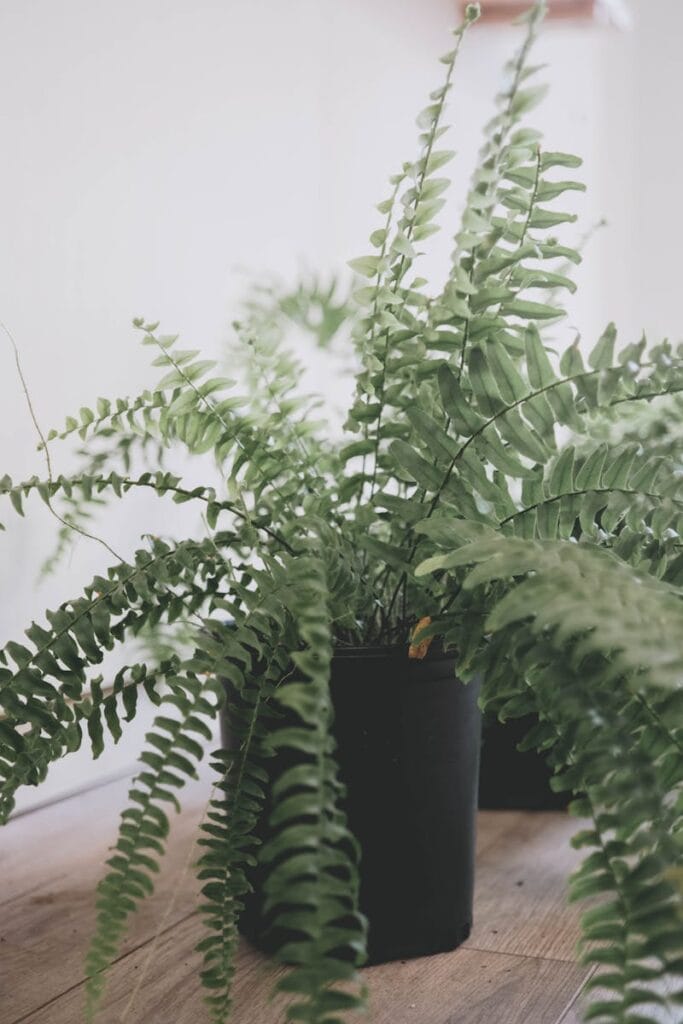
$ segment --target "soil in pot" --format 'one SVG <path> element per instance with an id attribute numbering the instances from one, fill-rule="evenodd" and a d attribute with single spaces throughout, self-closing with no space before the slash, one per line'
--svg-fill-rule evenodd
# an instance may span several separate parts
<path id="1" fill-rule="evenodd" d="M 360 910 L 369 920 L 368 963 L 423 956 L 456 948 L 471 933 L 478 767 L 481 726 L 476 682 L 465 686 L 455 678 L 455 660 L 437 649 L 422 661 L 408 660 L 406 647 L 340 649 L 332 661 L 331 691 L 335 717 L 333 728 L 341 777 L 346 789 L 345 807 L 350 827 L 361 847 Z M 275 934 L 261 912 L 261 870 L 257 867 L 250 877 L 255 891 L 247 898 L 240 929 L 257 947 L 271 952 L 286 936 Z M 282 753 L 263 764 L 273 779 L 291 763 L 292 753 Z M 268 805 L 260 824 L 260 838 L 268 837 Z"/>

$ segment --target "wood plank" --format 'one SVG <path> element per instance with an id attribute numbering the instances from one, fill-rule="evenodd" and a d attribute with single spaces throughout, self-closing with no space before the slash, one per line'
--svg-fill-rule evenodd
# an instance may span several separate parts
<path id="1" fill-rule="evenodd" d="M 200 922 L 194 914 L 191 919 L 181 922 L 163 934 L 149 956 L 152 942 L 126 955 L 112 967 L 97 1024 L 151 1024 L 155 1023 L 194 1024 L 208 1020 L 199 978 L 199 957 L 194 947 L 204 933 Z M 234 1013 L 235 1024 L 268 1024 L 282 1021 L 282 999 L 276 1004 L 269 999 L 278 969 L 244 944 L 240 950 L 235 990 Z M 22 1024 L 71 1024 L 83 1019 L 84 1001 L 84 984 L 79 985 L 20 1020 Z M 136 989 L 140 976 L 143 980 Z"/>
<path id="2" fill-rule="evenodd" d="M 477 832 L 476 839 L 477 863 L 481 862 L 486 852 L 502 841 L 504 836 L 509 832 L 517 812 L 503 812 L 479 811 L 476 826 Z"/>
<path id="3" fill-rule="evenodd" d="M 680 1006 L 669 1009 L 665 1007 L 659 1007 L 653 1004 L 649 1005 L 640 1004 L 635 1008 L 638 1012 L 647 1013 L 647 1019 L 654 1024 L 680 1024 L 681 1020 Z M 584 1014 L 588 1004 L 588 996 L 580 991 L 572 1001 L 565 1014 L 557 1024 L 584 1024 Z M 611 998 L 610 993 L 603 989 L 597 988 L 590 995 L 592 1000 L 607 1000 Z M 661 994 L 665 995 L 667 990 L 673 991 L 680 986 L 673 980 L 660 989 Z"/>
<path id="4" fill-rule="evenodd" d="M 130 785 L 129 777 L 108 782 L 101 786 L 69 797 L 13 818 L 0 830 L 0 871 L 4 880 L 0 894 L 0 907 L 52 879 L 57 880 L 81 863 L 86 863 L 100 851 L 107 847 L 102 838 L 111 832 L 117 819 L 116 808 L 122 808 Z M 84 828 L 84 820 L 96 822 L 99 827 Z"/>
<path id="5" fill-rule="evenodd" d="M 473 932 L 467 944 L 470 948 L 573 962 L 575 958 L 581 908 L 567 903 L 567 881 L 570 874 L 581 863 L 582 853 L 571 848 L 569 839 L 581 828 L 581 823 L 564 812 L 480 812 L 479 816 L 483 837 L 478 849 Z M 490 815 L 495 820 L 490 824 L 497 829 L 496 840 L 488 842 Z"/>
<path id="6" fill-rule="evenodd" d="M 450 954 L 372 968 L 362 972 L 371 992 L 368 1020 L 372 1024 L 512 1024 L 555 1024 L 581 984 L 586 973 L 576 965 L 462 949 Z M 203 931 L 195 916 L 163 935 L 138 991 L 134 986 L 149 957 L 147 947 L 129 954 L 113 967 L 99 1020 L 100 1024 L 168 1024 L 196 1024 L 207 1019 L 203 1006 L 195 946 Z M 243 945 L 240 955 L 234 997 L 234 1024 L 281 1024 L 284 1003 L 280 998 L 271 1003 L 270 995 L 278 970 Z M 25 1018 L 21 1024 L 74 1024 L 82 1015 L 83 991 L 81 986 Z"/>
<path id="7" fill-rule="evenodd" d="M 93 931 L 95 916 L 95 886 L 103 875 L 108 849 L 115 841 L 119 812 L 125 804 L 129 782 L 121 782 L 86 793 L 17 819 L 6 826 L 0 870 L 7 881 L 8 898 L 2 902 L 0 930 L 0 1002 L 9 1021 L 20 1017 L 84 979 L 83 960 Z M 132 919 L 123 949 L 128 952 L 150 939 L 167 913 L 169 925 L 195 912 L 197 887 L 191 865 L 195 858 L 197 830 L 208 797 L 209 783 L 201 780 L 188 786 L 185 811 L 173 823 L 167 854 L 153 893 Z"/>
<path id="8" fill-rule="evenodd" d="M 407 963 L 386 965 L 366 972 L 371 994 L 371 1019 L 374 1024 L 395 1024 L 399 1021 L 414 1024 L 521 1024 L 555 1024 L 584 981 L 587 973 L 577 965 L 540 959 L 479 952 L 464 947 L 454 953 Z"/>
<path id="9" fill-rule="evenodd" d="M 576 921 L 562 904 L 564 884 L 574 856 L 566 841 L 578 824 L 564 815 L 484 812 L 479 818 L 478 869 L 475 930 L 468 946 L 444 956 L 368 969 L 364 973 L 373 993 L 370 1021 L 418 1024 L 518 1024 L 556 1024 L 585 977 L 586 971 L 570 962 Z M 94 888 L 113 837 L 129 784 L 120 781 L 14 820 L 4 830 L 0 860 L 4 881 L 0 934 L 0 988 L 3 1024 L 80 1021 L 83 996 L 83 955 L 92 931 Z M 175 822 L 167 857 L 153 896 L 133 920 L 121 958 L 113 968 L 102 1024 L 118 1022 L 149 957 L 153 935 L 162 930 L 142 987 L 127 1022 L 206 1021 L 198 981 L 199 960 L 193 950 L 203 928 L 195 913 L 197 885 L 191 867 L 198 824 L 208 797 L 209 783 L 201 780 L 187 789 L 183 814 Z M 268 998 L 274 968 L 245 946 L 239 953 L 235 1024 L 267 1024 L 283 1019 Z"/>

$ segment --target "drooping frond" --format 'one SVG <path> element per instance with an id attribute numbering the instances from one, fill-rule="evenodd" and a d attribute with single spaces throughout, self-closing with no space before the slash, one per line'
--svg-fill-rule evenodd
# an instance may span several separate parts
<path id="1" fill-rule="evenodd" d="M 163 713 L 157 716 L 146 738 L 148 746 L 140 756 L 141 769 L 135 777 L 129 796 L 131 804 L 123 811 L 114 853 L 107 861 L 110 870 L 98 885 L 96 928 L 86 960 L 87 977 L 88 1018 L 93 1020 L 105 985 L 105 969 L 117 955 L 129 918 L 143 899 L 153 891 L 152 875 L 158 871 L 158 859 L 163 853 L 170 826 L 166 808 L 169 804 L 179 811 L 180 807 L 176 794 L 196 772 L 196 765 L 203 758 L 205 740 L 212 738 L 207 722 L 214 718 L 222 701 L 216 682 L 204 683 L 190 675 L 168 675 L 166 681 L 169 691 L 162 700 Z"/>
<path id="2" fill-rule="evenodd" d="M 247 614 L 242 623 L 211 624 L 212 644 L 217 643 L 223 648 L 221 659 L 229 664 L 230 672 L 223 680 L 229 695 L 230 734 L 228 746 L 215 752 L 212 767 L 217 774 L 218 796 L 212 800 L 199 842 L 204 851 L 198 863 L 198 876 L 203 883 L 201 911 L 208 931 L 197 947 L 205 959 L 202 980 L 208 991 L 206 998 L 213 1020 L 220 1024 L 226 1020 L 229 1012 L 238 938 L 238 927 L 244 896 L 250 889 L 245 871 L 255 864 L 258 843 L 254 832 L 266 798 L 268 778 L 263 762 L 271 755 L 265 710 L 274 695 L 276 687 L 289 669 L 286 650 L 275 643 L 266 658 L 260 658 L 253 646 L 254 639 L 258 642 L 258 614 L 251 618 Z M 216 659 L 209 657 L 213 668 Z"/>
<path id="3" fill-rule="evenodd" d="M 72 500 L 76 494 L 89 501 L 110 492 L 118 498 L 132 491 L 143 489 L 152 491 L 160 497 L 168 496 L 176 505 L 198 500 L 202 503 L 209 524 L 214 528 L 221 513 L 225 512 L 248 524 L 253 529 L 269 532 L 266 518 L 249 515 L 237 502 L 218 498 L 215 488 L 201 485 L 193 488 L 184 486 L 181 478 L 170 472 L 145 472 L 136 477 L 122 476 L 111 470 L 107 475 L 99 474 L 56 477 L 49 481 L 34 477 L 15 485 L 7 475 L 0 482 L 0 497 L 7 496 L 18 514 L 23 515 L 23 500 L 35 492 L 45 501 L 60 493 Z"/>
<path id="4" fill-rule="evenodd" d="M 662 1008 L 675 1019 L 683 990 L 683 864 L 681 798 L 683 790 L 683 706 L 680 699 L 683 676 L 683 591 L 635 570 L 611 554 L 592 545 L 496 536 L 492 534 L 432 561 L 422 571 L 438 568 L 449 573 L 474 565 L 464 581 L 464 590 L 474 596 L 489 588 L 489 614 L 479 622 L 479 629 L 489 640 L 472 666 L 484 671 L 487 687 L 507 715 L 525 714 L 529 706 L 509 680 L 515 672 L 523 674 L 541 721 L 529 743 L 555 743 L 550 759 L 561 774 L 557 784 L 578 794 L 574 812 L 593 818 L 593 827 L 577 836 L 576 845 L 592 851 L 571 882 L 573 899 L 591 899 L 595 905 L 583 916 L 583 959 L 601 968 L 589 986 L 607 993 L 591 1006 L 588 1018 L 606 1023 L 658 1020 Z"/>
<path id="5" fill-rule="evenodd" d="M 356 965 L 365 955 L 365 924 L 358 912 L 358 849 L 340 808 L 342 791 L 334 756 L 334 742 L 330 732 L 332 713 L 329 679 L 332 644 L 330 628 L 328 588 L 322 558 L 314 549 L 309 556 L 301 556 L 289 565 L 296 596 L 293 614 L 302 649 L 291 652 L 297 678 L 280 686 L 276 697 L 291 719 L 271 735 L 272 747 L 294 751 L 298 761 L 279 776 L 273 788 L 274 805 L 269 825 L 275 830 L 260 856 L 269 868 L 264 887 L 266 898 L 264 912 L 274 914 L 274 926 L 293 936 L 278 951 L 278 958 L 293 966 L 277 987 L 295 998 L 288 1016 L 315 1024 L 333 1024 L 340 1012 L 362 1007 L 363 997 L 357 991 Z"/>
<path id="6" fill-rule="evenodd" d="M 164 618 L 171 621 L 181 612 L 195 612 L 211 600 L 223 568 L 212 543 L 188 541 L 172 546 L 156 540 L 150 550 L 140 550 L 133 561 L 110 568 L 106 577 L 97 577 L 84 589 L 84 595 L 46 614 L 47 627 L 33 623 L 26 632 L 28 646 L 11 641 L 0 652 L 0 706 L 7 717 L 2 723 L 0 754 L 0 811 L 3 821 L 11 812 L 17 787 L 42 781 L 51 762 L 80 746 L 82 723 L 86 720 L 90 731 L 98 729 L 99 713 L 114 715 L 111 702 L 105 706 L 105 694 L 87 687 L 87 668 L 102 663 L 105 653 L 150 622 Z M 132 700 L 126 713 L 135 712 Z"/>
<path id="7" fill-rule="evenodd" d="M 475 564 L 464 583 L 466 590 L 491 582 L 513 580 L 509 593 L 499 600 L 487 619 L 486 629 L 497 631 L 524 620 L 545 646 L 556 643 L 560 654 L 568 642 L 577 640 L 576 655 L 581 658 L 598 653 L 609 659 L 609 677 L 630 681 L 634 691 L 646 686 L 672 689 L 680 685 L 683 674 L 683 591 L 634 569 L 609 552 L 590 544 L 502 537 L 488 531 L 485 537 L 448 554 L 430 559 L 419 571 L 449 570 Z M 610 609 L 610 615 L 601 614 L 604 609 Z"/>
<path id="8" fill-rule="evenodd" d="M 87 740 L 95 756 L 119 736 L 143 697 L 163 701 L 99 896 L 98 925 L 88 965 L 90 1002 L 93 1012 L 132 911 L 150 890 L 169 824 L 166 808 L 201 758 L 218 705 L 225 699 L 228 734 L 212 759 L 217 788 L 201 832 L 203 980 L 213 1021 L 223 1024 L 229 1013 L 239 925 L 254 863 L 266 873 L 265 909 L 283 938 L 278 955 L 293 967 L 278 986 L 290 995 L 290 1019 L 336 1024 L 363 1003 L 355 968 L 364 951 L 364 925 L 357 913 L 358 851 L 346 825 L 335 761 L 329 677 L 333 645 L 404 644 L 418 619 L 458 651 L 460 676 L 483 672 L 488 701 L 504 718 L 533 712 L 539 717 L 526 742 L 547 752 L 561 785 L 581 794 L 575 807 L 595 824 L 576 841 L 593 851 L 573 883 L 575 896 L 603 899 L 584 918 L 585 951 L 609 997 L 590 1012 L 608 1024 L 640 1024 L 681 1003 L 680 851 L 683 762 L 681 614 L 683 495 L 679 454 L 683 347 L 639 341 L 616 352 L 616 329 L 610 324 L 584 362 L 579 343 L 557 345 L 556 327 L 579 253 L 556 236 L 575 216 L 565 201 L 583 190 L 573 155 L 547 151 L 526 118 L 545 93 L 529 55 L 546 4 L 536 0 L 485 136 L 445 283 L 433 289 L 415 273 L 424 243 L 435 229 L 449 182 L 440 172 L 452 155 L 440 143 L 457 54 L 479 5 L 470 4 L 445 61 L 446 78 L 418 119 L 420 153 L 396 175 L 368 256 L 351 264 L 367 281 L 352 312 L 316 284 L 279 297 L 261 287 L 236 327 L 246 388 L 223 376 L 216 363 L 140 318 L 135 323 L 160 372 L 157 384 L 134 398 L 96 401 L 47 438 L 79 444 L 74 472 L 48 479 L 0 480 L 0 494 L 21 515 L 34 493 L 63 513 L 62 550 L 70 523 L 81 525 L 127 494 L 145 490 L 178 503 L 195 502 L 202 513 L 202 540 L 157 541 L 114 567 L 0 653 L 0 818 L 8 817 L 17 787 L 40 782 L 51 763 Z M 356 436 L 342 448 L 318 426 L 316 399 L 298 392 L 299 368 L 284 344 L 281 317 L 293 317 L 325 342 L 343 317 L 351 323 L 359 367 L 348 425 Z M 105 655 L 119 644 L 145 636 L 149 653 L 108 678 Z M 172 467 L 175 455 L 209 471 L 205 484 L 188 486 Z M 272 780 L 273 756 L 288 766 Z"/>

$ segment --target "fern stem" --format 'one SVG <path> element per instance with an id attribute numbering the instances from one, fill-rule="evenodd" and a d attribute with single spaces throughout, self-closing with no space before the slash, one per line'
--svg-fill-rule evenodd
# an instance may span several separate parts
<path id="1" fill-rule="evenodd" d="M 173 356 L 171 351 L 165 348 L 151 331 L 145 331 L 148 337 L 160 350 L 180 376 L 195 393 L 199 400 L 209 412 L 224 428 L 227 432 L 231 432 L 237 445 L 246 452 L 245 446 L 237 434 L 232 432 L 230 426 L 211 400 L 199 390 L 192 379 L 188 376 L 183 368 Z M 242 491 L 235 481 L 240 500 L 242 504 L 245 519 L 251 526 L 251 516 Z M 284 498 L 280 489 L 271 481 L 272 488 L 280 497 Z"/>
<path id="2" fill-rule="evenodd" d="M 454 456 L 444 475 L 444 479 L 435 494 L 426 517 L 430 518 L 437 506 L 443 492 L 458 461 L 474 441 L 489 427 L 511 411 L 536 397 L 547 393 L 565 384 L 569 384 L 598 376 L 605 371 L 599 369 L 586 371 L 559 379 L 537 389 L 510 403 L 493 415 L 466 439 Z M 626 401 L 649 400 L 662 394 L 667 394 L 682 390 L 683 386 L 679 389 L 667 388 L 660 392 L 653 392 L 631 396 L 611 401 L 610 407 Z M 640 369 L 646 369 L 658 365 L 653 363 L 642 363 Z"/>
<path id="3" fill-rule="evenodd" d="M 208 504 L 219 505 L 221 510 L 228 511 L 238 517 L 252 527 L 265 533 L 280 545 L 290 554 L 295 554 L 294 550 L 284 537 L 264 523 L 257 523 L 234 503 L 226 500 L 215 501 L 206 494 L 201 494 L 199 488 L 190 489 L 168 482 L 158 482 L 153 479 L 122 477 L 94 477 L 85 475 L 76 477 L 49 479 L 47 482 L 53 493 L 57 493 L 63 481 L 74 487 L 94 484 L 99 493 L 107 485 L 114 488 L 119 485 L 125 491 L 135 488 L 146 488 L 154 490 L 160 497 L 169 492 L 190 500 L 200 500 Z M 0 495 L 19 489 L 26 495 L 32 489 L 40 488 L 42 482 L 38 480 L 31 480 L 14 488 L 3 489 L 0 485 Z M 125 562 L 124 558 L 117 556 L 118 561 Z M 211 488 L 202 488 L 206 493 Z"/>
<path id="4" fill-rule="evenodd" d="M 40 447 L 44 452 L 48 481 L 52 486 L 53 474 L 52 463 L 48 441 L 41 428 L 28 387 L 27 381 L 22 366 L 18 347 L 12 334 L 6 325 L 0 321 L 0 327 L 5 333 L 14 351 L 14 360 L 31 419 L 41 442 Z M 63 527 L 101 545 L 118 561 L 124 560 L 106 540 L 87 531 L 73 522 L 61 516 L 52 505 L 49 497 L 46 504 L 51 514 Z"/>
<path id="5" fill-rule="evenodd" d="M 437 106 L 424 154 L 421 158 L 421 166 L 415 190 L 414 209 L 418 207 L 424 188 L 429 160 L 431 156 L 444 109 L 446 97 L 450 88 L 454 69 L 465 32 L 459 32 L 449 63 L 445 83 Z M 378 401 L 380 406 L 377 419 L 373 458 L 373 470 L 368 501 L 370 504 L 375 492 L 377 475 L 386 382 L 387 362 L 389 353 L 390 331 L 386 328 L 381 364 Z M 402 255 L 394 277 L 392 292 L 396 294 L 405 272 L 408 256 Z M 406 230 L 406 237 L 410 243 L 414 232 L 415 220 L 411 219 Z"/>
<path id="6" fill-rule="evenodd" d="M 175 554 L 175 548 L 151 558 L 146 564 L 137 567 L 126 576 L 116 581 L 109 590 L 96 596 L 78 613 L 71 618 L 68 624 L 53 633 L 48 641 L 37 649 L 27 664 L 34 664 L 39 656 L 45 653 L 61 638 L 70 633 L 74 625 L 90 614 L 95 608 L 129 583 L 140 573 L 158 562 Z M 11 681 L 0 689 L 0 695 L 10 688 Z"/>
<path id="7" fill-rule="evenodd" d="M 518 518 L 539 508 L 567 498 L 580 497 L 590 494 L 607 494 L 620 493 L 629 495 L 646 497 L 655 501 L 660 499 L 665 495 L 624 487 L 593 487 L 580 490 L 569 491 L 546 498 L 534 504 L 518 510 L 499 521 L 498 525 L 502 527 Z M 665 496 L 677 504 L 683 505 L 683 498 L 678 498 L 671 496 Z"/>
<path id="8" fill-rule="evenodd" d="M 393 214 L 399 189 L 405 178 L 405 174 L 398 174 L 390 198 L 390 206 L 385 219 L 384 237 L 380 251 L 380 266 L 387 256 L 387 249 L 389 232 L 391 228 Z M 370 318 L 372 323 L 371 334 L 366 350 L 372 353 L 376 339 L 377 320 L 379 311 L 379 292 L 383 277 L 383 272 L 378 270 L 375 282 L 375 294 Z M 365 480 L 367 454 L 363 453 L 362 460 L 360 485 L 356 494 L 356 509 L 360 507 Z M 369 423 L 365 422 L 363 430 L 363 438 L 365 442 L 369 439 Z"/>
<path id="9" fill-rule="evenodd" d="M 596 369 L 561 378 L 531 392 L 507 405 L 492 416 L 467 438 L 455 454 L 445 472 L 441 483 L 435 492 L 423 521 L 431 518 L 439 503 L 443 492 L 459 460 L 472 443 L 489 427 L 511 411 L 536 397 L 547 393 L 563 385 L 599 376 L 603 371 Z M 662 394 L 668 394 L 683 390 L 683 386 L 679 389 L 666 388 L 659 392 L 651 392 L 645 395 L 640 394 L 610 401 L 611 407 L 625 401 L 649 400 Z M 390 617 L 397 599 L 407 577 L 405 570 L 401 575 L 391 598 L 386 615 L 386 620 Z M 406 558 L 407 563 L 412 564 L 420 541 L 416 539 L 412 544 Z M 654 368 L 657 363 L 642 363 L 640 369 Z M 504 520 L 498 525 L 503 525 L 509 520 Z M 519 511 L 507 518 L 512 519 Z"/>

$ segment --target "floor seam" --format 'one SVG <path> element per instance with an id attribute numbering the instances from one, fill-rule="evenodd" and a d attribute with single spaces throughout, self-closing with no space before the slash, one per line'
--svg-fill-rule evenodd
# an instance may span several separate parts
<path id="1" fill-rule="evenodd" d="M 575 1006 L 589 980 L 594 976 L 597 970 L 597 966 L 593 966 L 588 972 L 588 974 L 576 991 L 565 1008 L 555 1024 L 562 1024 L 562 1022 L 566 1020 L 568 1014 Z"/>
<path id="2" fill-rule="evenodd" d="M 484 954 L 509 956 L 529 960 L 540 960 L 545 962 L 565 964 L 580 967 L 580 963 L 573 959 L 567 959 L 559 957 L 555 957 L 545 956 L 541 954 L 530 954 L 520 953 L 499 949 L 487 949 L 472 945 L 468 942 L 463 944 L 460 948 Z"/>
<path id="3" fill-rule="evenodd" d="M 26 809 L 13 812 L 7 820 L 7 826 L 12 822 L 27 818 L 32 815 L 56 806 L 61 803 L 68 801 L 121 781 L 126 778 L 134 776 L 136 769 L 135 764 L 131 764 L 119 772 L 113 772 L 100 779 L 55 796 Z"/>
<path id="4" fill-rule="evenodd" d="M 111 962 L 106 970 L 108 971 L 118 964 L 124 961 L 129 957 L 144 948 L 156 939 L 162 937 L 198 914 L 198 910 L 194 910 L 175 921 L 159 933 L 155 933 L 122 954 Z M 52 997 L 43 1003 L 10 1022 L 7 1024 L 22 1024 L 33 1016 L 80 988 L 86 983 L 88 979 L 84 977 L 60 993 Z"/>

